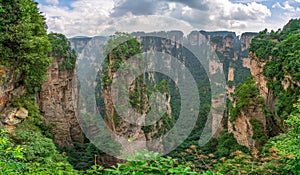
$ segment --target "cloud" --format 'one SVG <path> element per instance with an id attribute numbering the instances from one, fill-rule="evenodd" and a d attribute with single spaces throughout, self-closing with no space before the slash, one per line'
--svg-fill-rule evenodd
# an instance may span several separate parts
<path id="1" fill-rule="evenodd" d="M 191 8 L 197 9 L 199 10 L 208 11 L 210 9 L 208 3 L 210 1 L 206 0 L 168 0 L 166 1 L 173 2 L 181 3 L 190 7 Z"/>
<path id="2" fill-rule="evenodd" d="M 89 0 L 78 0 L 71 4 L 72 9 L 64 7 L 60 7 L 53 5 L 39 5 L 40 10 L 44 13 L 46 17 L 46 21 L 50 32 L 56 32 L 63 33 L 69 36 L 80 34 L 83 35 L 93 35 L 99 33 L 107 27 L 110 20 L 110 14 L 114 6 L 113 3 L 115 2 L 107 1 L 102 1 L 104 2 Z"/>
<path id="3" fill-rule="evenodd" d="M 271 12 L 268 8 L 267 6 L 254 2 L 246 4 L 239 4 L 241 3 L 235 4 L 228 1 L 224 0 L 225 1 L 219 2 L 218 10 L 220 11 L 219 17 L 222 19 L 230 20 L 245 21 L 263 21 L 266 17 L 271 16 Z"/>
<path id="4" fill-rule="evenodd" d="M 256 2 L 246 3 L 235 3 L 228 0 L 178 0 L 113 0 L 109 1 L 105 0 L 77 0 L 68 4 L 68 7 L 62 7 L 57 4 L 43 4 L 39 6 L 40 10 L 45 13 L 47 20 L 49 31 L 63 33 L 68 36 L 83 35 L 87 35 L 91 36 L 98 35 L 109 35 L 117 31 L 124 31 L 129 32 L 145 30 L 143 31 L 176 30 L 182 30 L 188 32 L 192 30 L 233 30 L 237 32 L 248 31 L 256 31 L 264 29 L 267 17 L 271 16 L 271 12 L 268 7 Z"/>
<path id="5" fill-rule="evenodd" d="M 177 4 L 175 9 L 174 9 L 167 14 L 172 17 L 186 21 L 190 23 L 195 27 L 200 29 L 219 30 L 234 30 L 240 32 L 243 30 L 248 29 L 254 31 L 256 28 L 256 31 L 262 28 L 257 28 L 264 24 L 267 17 L 271 16 L 271 12 L 267 6 L 254 2 L 246 4 L 237 3 L 233 3 L 227 0 L 212 0 L 206 4 L 211 9 L 215 9 L 213 10 L 205 11 L 191 8 L 183 4 Z"/>
<path id="6" fill-rule="evenodd" d="M 257 2 L 258 3 L 268 1 L 266 0 L 230 0 L 231 2 L 236 3 L 246 3 Z"/>
<path id="7" fill-rule="evenodd" d="M 137 0 L 139 1 L 133 0 L 128 0 L 124 1 L 113 9 L 114 13 L 113 12 L 112 16 L 120 16 L 124 15 L 129 12 L 135 15 L 151 15 L 155 14 L 156 8 L 157 8 L 156 3 L 158 3 L 159 2 L 154 2 L 150 0 Z"/>
<path id="8" fill-rule="evenodd" d="M 279 2 L 278 2 L 271 7 L 274 8 L 279 8 L 287 11 L 294 12 L 300 12 L 300 11 L 299 7 L 297 7 L 291 6 L 289 1 L 285 1 L 282 6 Z M 295 0 L 295 2 L 300 2 L 300 0 Z"/>
<path id="9" fill-rule="evenodd" d="M 299 17 L 300 12 L 300 8 L 299 7 L 295 7 L 290 4 L 290 1 L 286 1 L 282 4 L 278 2 L 273 5 L 272 8 L 278 8 L 284 10 L 283 14 L 284 18 L 288 18 L 286 19 L 292 18 Z M 291 3 L 295 2 L 298 3 L 300 2 L 300 0 L 296 0 Z M 281 18 L 283 18 L 282 15 Z"/>
<path id="10" fill-rule="evenodd" d="M 59 4 L 59 0 L 45 0 L 48 4 L 57 5 Z"/>

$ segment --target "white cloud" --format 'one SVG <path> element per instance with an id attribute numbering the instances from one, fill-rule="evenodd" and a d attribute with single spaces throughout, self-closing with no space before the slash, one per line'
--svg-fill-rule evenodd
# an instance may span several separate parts
<path id="1" fill-rule="evenodd" d="M 59 4 L 59 0 L 45 0 L 48 4 L 57 5 Z"/>
<path id="2" fill-rule="evenodd" d="M 268 0 L 230 0 L 231 2 L 238 3 L 245 3 L 258 2 L 264 2 Z"/>
<path id="3" fill-rule="evenodd" d="M 104 0 L 78 0 L 70 4 L 71 9 L 69 8 L 58 7 L 54 2 L 52 5 L 40 5 L 40 10 L 46 14 L 47 22 L 50 31 L 63 33 L 68 36 L 83 35 L 109 35 L 117 31 L 124 31 L 128 32 L 139 31 L 182 30 L 187 33 L 192 30 L 232 30 L 239 33 L 245 31 L 258 31 L 264 29 L 266 18 L 271 15 L 270 9 L 266 6 L 256 2 L 246 3 L 234 3 L 228 0 L 214 0 L 199 2 L 199 0 L 190 0 L 186 1 L 172 0 L 139 0 L 139 5 L 131 6 L 133 0 L 114 0 L 110 1 Z M 47 0 L 50 1 L 59 1 L 57 0 Z"/>
<path id="4" fill-rule="evenodd" d="M 231 30 L 235 31 L 239 33 L 245 31 L 258 31 L 263 29 L 266 22 L 266 18 L 271 16 L 271 12 L 267 6 L 254 2 L 246 4 L 237 3 L 233 3 L 227 0 L 212 0 L 207 4 L 210 9 L 206 11 L 188 8 L 184 5 L 177 5 L 176 9 L 169 13 L 169 15 L 177 19 L 180 19 L 188 22 L 198 29 L 213 30 Z"/>
<path id="5" fill-rule="evenodd" d="M 283 15 L 284 17 L 281 16 L 280 18 L 285 18 L 289 19 L 291 18 L 295 18 L 299 17 L 300 12 L 300 8 L 298 7 L 292 6 L 290 3 L 290 1 L 286 1 L 282 4 L 281 4 L 278 2 L 271 7 L 274 8 L 278 8 L 284 10 Z M 300 0 L 296 0 L 293 2 L 300 2 Z"/>
<path id="6" fill-rule="evenodd" d="M 282 6 L 279 2 L 278 2 L 271 7 L 274 8 L 279 8 L 287 11 L 294 12 L 300 12 L 300 11 L 299 7 L 297 7 L 291 6 L 289 1 L 285 1 Z M 296 2 L 300 2 L 300 0 L 295 0 Z"/>
<path id="7" fill-rule="evenodd" d="M 50 6 L 40 5 L 39 7 L 41 11 L 45 14 L 47 19 L 46 21 L 50 32 L 57 32 L 66 34 L 68 36 L 77 35 L 90 35 L 101 34 L 105 27 L 107 27 L 110 20 L 110 14 L 114 6 L 114 2 L 110 1 L 102 1 L 84 0 L 80 0 L 71 4 L 72 9 L 64 8 L 56 6 Z"/>

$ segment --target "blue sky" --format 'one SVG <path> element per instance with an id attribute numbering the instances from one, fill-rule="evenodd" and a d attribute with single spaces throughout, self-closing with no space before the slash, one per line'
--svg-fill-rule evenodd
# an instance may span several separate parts
<path id="1" fill-rule="evenodd" d="M 266 28 L 276 30 L 284 25 L 292 18 L 300 18 L 300 0 L 280 0 L 278 1 L 270 0 L 178 0 L 36 0 L 39 4 L 40 11 L 43 12 L 47 19 L 48 31 L 63 33 L 69 37 L 76 36 L 83 36 L 108 35 L 112 34 L 116 31 L 130 32 L 137 31 L 142 31 L 181 30 L 187 34 L 191 31 L 196 30 L 206 30 L 210 31 L 225 30 L 234 31 L 240 34 L 243 32 L 256 32 Z"/>

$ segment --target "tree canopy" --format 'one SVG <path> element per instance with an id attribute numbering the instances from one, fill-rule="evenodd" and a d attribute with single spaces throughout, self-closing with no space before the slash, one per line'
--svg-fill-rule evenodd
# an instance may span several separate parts
<path id="1" fill-rule="evenodd" d="M 16 72 L 25 85 L 29 93 L 33 93 L 39 90 L 39 86 L 46 77 L 46 71 L 51 63 L 51 58 L 47 56 L 51 50 L 51 46 L 46 31 L 45 19 L 38 10 L 37 3 L 31 0 L 1 0 L 0 4 L 2 11 L 0 18 L 0 58 L 1 56 L 0 64 L 1 64 L 7 67 L 12 67 Z"/>

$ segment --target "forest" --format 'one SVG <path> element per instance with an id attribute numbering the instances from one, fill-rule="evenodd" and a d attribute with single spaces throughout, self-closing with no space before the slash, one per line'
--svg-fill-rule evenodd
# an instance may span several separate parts
<path id="1" fill-rule="evenodd" d="M 111 99 L 111 85 L 118 69 L 124 69 L 125 74 L 133 74 L 136 69 L 124 63 L 132 56 L 141 54 L 146 50 L 157 50 L 161 52 L 168 52 L 187 66 L 195 80 L 201 103 L 195 105 L 200 108 L 196 123 L 188 137 L 175 149 L 164 155 L 157 151 L 143 149 L 128 155 L 124 160 L 113 158 L 90 141 L 88 134 L 79 138 L 81 131 L 69 134 L 78 122 L 74 122 L 72 116 L 65 119 L 61 112 L 58 119 L 51 119 L 52 111 L 47 111 L 43 101 L 44 97 L 55 98 L 46 88 L 57 77 L 64 82 L 72 81 L 63 89 L 59 89 L 53 93 L 64 94 L 58 100 L 77 99 L 81 95 L 89 93 L 86 84 L 90 85 L 88 80 L 74 85 L 80 90 L 68 92 L 77 81 L 76 72 L 85 63 L 78 59 L 79 55 L 72 46 L 70 41 L 65 35 L 56 33 L 47 33 L 46 19 L 39 11 L 37 3 L 31 0 L 0 0 L 0 174 L 6 175 L 25 174 L 91 174 L 200 174 L 207 175 L 244 174 L 264 174 L 268 175 L 281 174 L 300 174 L 300 19 L 292 19 L 284 26 L 276 31 L 262 30 L 253 37 L 248 51 L 240 51 L 237 60 L 233 60 L 235 48 L 241 50 L 237 45 L 231 48 L 226 46 L 224 51 L 216 50 L 216 55 L 220 58 L 225 76 L 227 88 L 235 87 L 234 92 L 227 92 L 226 106 L 221 123 L 222 128 L 215 137 L 203 146 L 199 146 L 198 142 L 212 104 L 210 95 L 209 78 L 201 64 L 193 61 L 194 55 L 181 45 L 173 45 L 168 39 L 150 38 L 145 37 L 142 41 L 137 39 L 136 34 L 117 33 L 109 38 L 103 49 L 104 61 L 102 65 L 95 64 L 97 74 L 93 97 L 97 106 L 90 105 L 88 98 L 73 104 L 75 108 L 79 106 L 86 110 L 72 109 L 82 117 L 81 121 L 95 123 L 93 116 L 96 109 L 101 114 L 109 129 L 120 135 L 127 135 L 129 144 L 137 139 L 131 135 L 134 130 L 144 134 L 143 139 L 148 141 L 165 135 L 176 123 L 180 114 L 180 92 L 174 81 L 170 77 L 160 74 L 141 74 L 130 86 L 129 105 L 140 114 L 148 114 L 150 110 L 148 98 L 153 94 L 160 93 L 169 99 L 168 110 L 155 125 L 141 127 L 133 126 L 122 119 L 113 106 L 109 106 Z M 226 39 L 230 40 L 235 37 L 217 35 L 209 41 L 217 49 L 223 47 L 223 43 Z M 247 141 L 237 134 L 241 129 L 237 127 L 247 125 Z M 251 68 L 242 67 L 245 54 L 251 59 Z M 237 72 L 234 81 L 227 76 L 232 68 Z M 175 145 L 176 138 L 163 145 Z M 199 31 L 203 36 L 208 38 L 209 33 Z M 71 108 L 67 110 L 68 102 L 61 110 L 71 111 Z M 66 122 L 69 128 L 60 131 L 66 125 L 59 125 Z M 121 130 L 125 125 L 130 131 Z M 254 74 L 253 70 L 259 70 L 259 74 Z M 94 71 L 94 67 L 90 67 L 88 71 Z M 67 97 L 68 93 L 76 93 Z"/>

